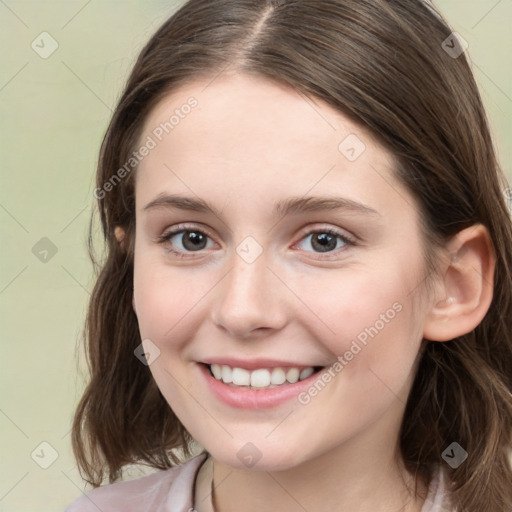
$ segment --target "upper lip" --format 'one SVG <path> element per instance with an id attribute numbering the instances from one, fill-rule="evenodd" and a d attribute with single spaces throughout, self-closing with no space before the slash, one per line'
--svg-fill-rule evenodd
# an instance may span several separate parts
<path id="1" fill-rule="evenodd" d="M 226 365 L 232 368 L 242 368 L 248 370 L 253 370 L 267 368 L 275 368 L 279 367 L 284 368 L 299 368 L 299 369 L 311 367 L 320 367 L 321 365 L 306 364 L 280 360 L 260 358 L 248 360 L 243 360 L 232 357 L 211 357 L 200 362 L 208 365 L 215 364 L 222 365 Z"/>

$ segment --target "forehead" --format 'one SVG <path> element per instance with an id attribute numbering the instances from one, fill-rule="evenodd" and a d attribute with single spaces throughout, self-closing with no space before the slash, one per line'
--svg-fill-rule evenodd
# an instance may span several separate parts
<path id="1" fill-rule="evenodd" d="M 390 201 L 403 202 L 407 194 L 393 176 L 394 157 L 380 145 L 369 132 L 318 98 L 310 98 L 287 86 L 255 76 L 237 75 L 221 76 L 190 82 L 164 97 L 147 116 L 139 142 L 151 141 L 152 148 L 140 163 L 137 172 L 137 195 L 140 203 L 160 192 L 177 190 L 208 198 L 218 192 L 219 198 L 262 203 L 286 196 L 305 195 L 308 191 L 320 193 L 339 193 L 371 203 L 377 209 Z"/>
<path id="2" fill-rule="evenodd" d="M 248 150 L 252 147 L 263 144 L 270 150 L 282 148 L 295 140 L 312 148 L 323 144 L 327 150 L 338 151 L 337 143 L 341 136 L 356 132 L 371 146 L 378 146 L 370 133 L 318 98 L 308 97 L 286 85 L 255 75 L 230 74 L 188 82 L 161 99 L 146 118 L 143 133 L 154 135 L 157 139 L 164 138 L 169 142 L 174 141 L 191 145 L 197 142 L 203 143 L 202 150 L 216 148 L 220 151 L 233 148 L 225 145 L 241 140 L 247 144 L 240 150 Z M 195 137 L 189 137 L 191 130 Z"/>

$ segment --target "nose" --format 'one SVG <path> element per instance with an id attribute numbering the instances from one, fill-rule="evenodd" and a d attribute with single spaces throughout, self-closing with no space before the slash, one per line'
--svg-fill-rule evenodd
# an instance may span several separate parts
<path id="1" fill-rule="evenodd" d="M 213 322 L 220 328 L 226 331 L 234 338 L 243 339 L 283 328 L 287 321 L 287 317 L 285 304 L 286 298 L 286 288 L 276 275 L 268 266 L 265 252 L 250 264 L 236 253 L 233 256 L 231 269 L 220 283 L 216 286 L 217 292 L 214 297 L 211 315 Z"/>

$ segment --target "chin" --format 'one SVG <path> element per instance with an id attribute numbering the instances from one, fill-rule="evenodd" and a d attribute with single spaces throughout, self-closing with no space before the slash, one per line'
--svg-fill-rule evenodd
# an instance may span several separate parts
<path id="1" fill-rule="evenodd" d="M 305 455 L 302 449 L 299 457 L 295 452 L 298 450 L 288 449 L 280 451 L 273 446 L 262 446 L 262 443 L 254 443 L 248 442 L 243 444 L 238 443 L 231 449 L 226 446 L 218 447 L 208 451 L 214 459 L 231 468 L 242 471 L 284 471 L 295 467 L 305 462 Z"/>

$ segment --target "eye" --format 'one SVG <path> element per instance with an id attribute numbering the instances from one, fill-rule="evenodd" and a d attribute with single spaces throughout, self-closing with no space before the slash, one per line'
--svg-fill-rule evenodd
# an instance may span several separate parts
<path id="1" fill-rule="evenodd" d="M 326 228 L 320 229 L 311 232 L 301 239 L 302 245 L 309 240 L 309 243 L 314 250 L 313 252 L 326 253 L 331 253 L 338 249 L 342 249 L 346 246 L 351 246 L 355 245 L 355 240 L 332 228 Z M 341 240 L 341 244 L 337 242 Z"/>
<path id="2" fill-rule="evenodd" d="M 180 258 L 186 258 L 188 253 L 199 252 L 212 246 L 207 244 L 211 237 L 203 231 L 192 227 L 179 226 L 173 230 L 169 231 L 158 237 L 157 242 L 166 245 L 166 250 Z M 356 242 L 350 237 L 332 228 L 324 228 L 312 231 L 302 238 L 300 243 L 304 244 L 308 240 L 314 252 L 323 253 L 330 253 L 348 246 L 356 245 Z"/>
<path id="3" fill-rule="evenodd" d="M 210 238 L 206 233 L 198 229 L 192 228 L 179 227 L 166 233 L 165 233 L 158 238 L 157 242 L 163 244 L 167 245 L 166 249 L 172 253 L 179 257 L 187 257 L 186 252 L 197 252 L 202 250 L 208 248 L 207 243 Z"/>

